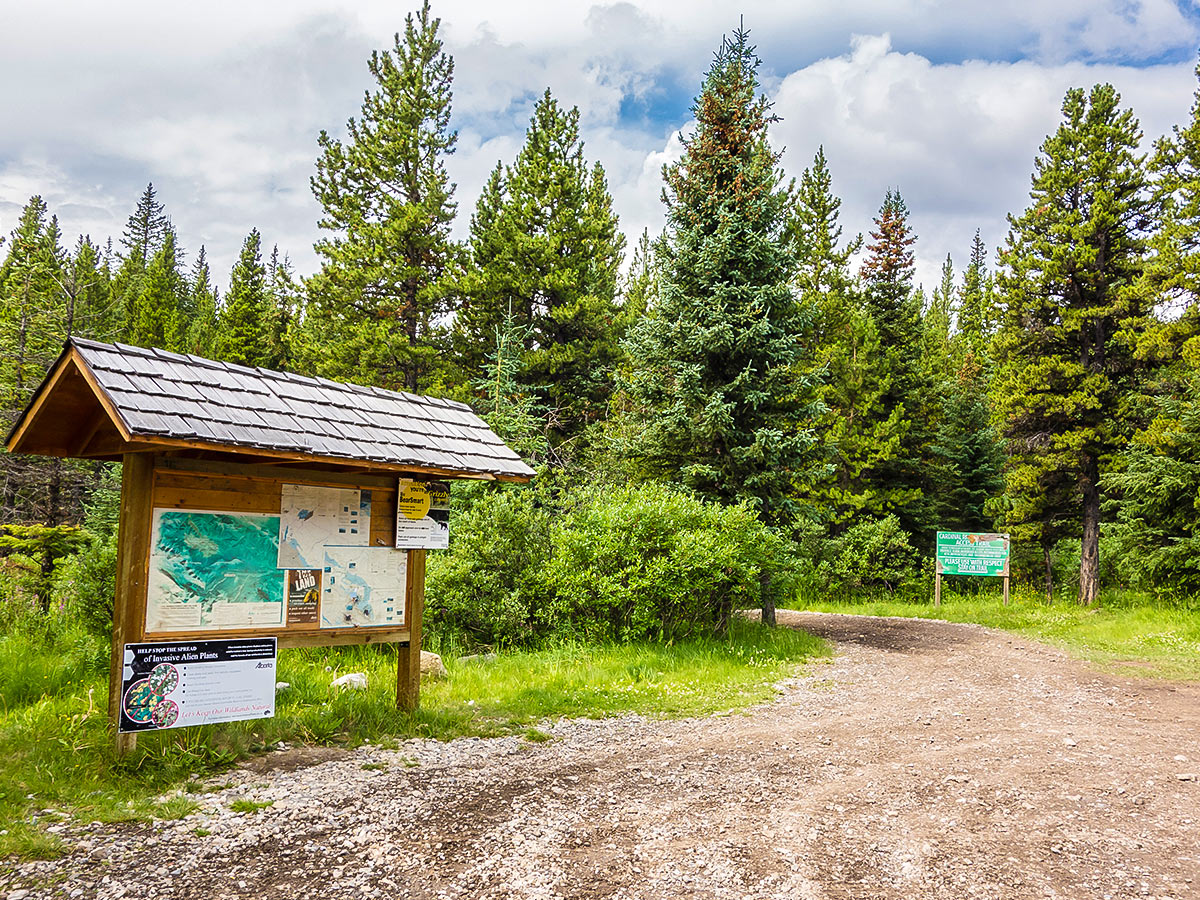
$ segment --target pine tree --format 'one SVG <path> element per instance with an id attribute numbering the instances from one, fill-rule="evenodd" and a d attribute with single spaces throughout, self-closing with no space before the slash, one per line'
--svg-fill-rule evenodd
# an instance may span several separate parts
<path id="1" fill-rule="evenodd" d="M 804 420 L 806 407 L 796 385 L 796 368 L 803 351 L 799 337 L 805 326 L 790 288 L 796 262 L 785 236 L 791 199 L 766 134 L 772 118 L 766 97 L 756 96 L 758 60 L 743 30 L 721 44 L 693 109 L 697 131 L 685 141 L 682 160 L 664 168 L 667 227 L 657 249 L 660 271 L 658 304 L 634 330 L 628 349 L 634 367 L 626 389 L 645 425 L 640 442 L 631 449 L 649 475 L 683 484 L 719 502 L 749 501 L 767 523 L 787 522 L 794 510 L 796 485 L 811 479 L 815 436 Z M 763 613 L 774 616 L 769 603 Z"/>
<path id="2" fill-rule="evenodd" d="M 168 234 L 173 235 L 173 230 L 164 208 L 158 200 L 152 183 L 149 183 L 139 199 L 134 211 L 129 217 L 120 242 L 125 251 L 119 256 L 120 264 L 112 280 L 112 292 L 117 307 L 115 311 L 118 325 L 116 338 L 136 345 L 144 339 L 140 307 L 147 270 L 166 242 Z"/>
<path id="3" fill-rule="evenodd" d="M 62 350 L 63 343 L 71 334 L 89 334 L 98 316 L 107 312 L 106 272 L 97 272 L 95 248 L 82 238 L 73 257 L 60 247 L 60 228 L 40 197 L 33 197 L 25 207 L 8 244 L 9 253 L 0 267 L 0 414 L 7 426 L 13 423 Z M 62 460 L 15 456 L 0 453 L 1 523 L 47 523 L 53 525 L 78 520 L 83 495 L 94 480 L 90 471 Z"/>
<path id="4" fill-rule="evenodd" d="M 1194 95 L 1189 124 L 1183 128 L 1176 126 L 1171 135 L 1156 142 L 1152 166 L 1157 178 L 1154 188 L 1161 210 L 1159 226 L 1152 239 L 1153 254 L 1149 258 L 1147 273 L 1155 287 L 1168 299 L 1183 307 L 1200 303 L 1200 89 Z M 1200 78 L 1200 65 L 1195 72 Z"/>
<path id="5" fill-rule="evenodd" d="M 177 351 L 184 348 L 188 323 L 181 308 L 186 292 L 174 231 L 168 227 L 162 246 L 156 251 L 138 285 L 138 291 L 124 309 L 128 320 L 127 341 L 133 345 Z"/>
<path id="6" fill-rule="evenodd" d="M 887 495 L 877 491 L 871 474 L 898 452 L 899 411 L 885 409 L 882 399 L 890 388 L 890 375 L 878 362 L 881 352 L 876 326 L 862 307 L 862 298 L 850 269 L 851 258 L 862 246 L 861 234 L 842 244 L 841 201 L 835 194 L 823 149 L 819 149 L 811 166 L 803 172 L 796 192 L 786 235 L 798 261 L 793 282 L 802 307 L 813 310 L 813 323 L 807 335 L 813 349 L 803 367 L 818 381 L 817 398 L 823 409 L 816 422 L 816 432 L 821 436 L 828 456 L 823 474 L 809 486 L 799 486 L 798 498 L 817 516 L 839 531 L 861 513 L 883 513 Z"/>
<path id="7" fill-rule="evenodd" d="M 187 352 L 204 357 L 211 357 L 216 353 L 218 314 L 218 296 L 216 288 L 212 283 L 211 272 L 207 259 L 205 246 L 201 245 L 196 259 L 193 264 L 187 287 L 190 298 L 190 303 L 195 312 L 186 334 L 186 344 Z"/>
<path id="8" fill-rule="evenodd" d="M 924 339 L 921 294 L 914 289 L 915 255 L 912 246 L 917 240 L 908 223 L 908 209 L 898 191 L 889 189 L 881 206 L 860 272 L 867 310 L 876 327 L 882 354 L 877 363 L 886 368 L 890 385 L 880 402 L 886 418 L 899 409 L 897 426 L 900 444 L 896 453 L 871 474 L 877 495 L 883 500 L 881 513 L 894 513 L 919 548 L 931 545 L 933 522 L 925 500 L 929 487 L 929 460 L 935 429 L 936 404 L 928 372 L 923 364 Z"/>
<path id="9" fill-rule="evenodd" d="M 62 277 L 63 259 L 56 220 L 48 217 L 47 206 L 40 196 L 33 196 L 26 205 L 9 239 L 9 252 L 0 268 L 0 402 L 11 425 L 60 351 L 65 336 L 62 330 L 61 300 L 58 285 Z"/>
<path id="10" fill-rule="evenodd" d="M 952 378 L 955 367 L 951 345 L 952 314 L 957 301 L 957 291 L 955 285 L 955 272 L 952 257 L 948 253 L 942 267 L 940 284 L 933 291 L 931 300 L 924 310 L 922 324 L 922 333 L 924 341 L 924 367 L 927 375 L 935 385 L 946 383 Z"/>
<path id="11" fill-rule="evenodd" d="M 121 242 L 125 250 L 123 257 L 126 261 L 133 262 L 139 271 L 144 271 L 155 253 L 163 246 L 172 230 L 169 218 L 166 216 L 164 206 L 157 199 L 156 192 L 152 183 L 148 183 L 127 223 Z"/>
<path id="12" fill-rule="evenodd" d="M 244 241 L 239 257 L 232 270 L 230 284 L 220 316 L 220 332 L 217 343 L 218 355 L 222 360 L 248 366 L 266 365 L 270 351 L 269 342 L 265 340 L 270 310 L 266 293 L 266 270 L 261 257 L 261 237 L 257 229 L 253 229 Z"/>
<path id="13" fill-rule="evenodd" d="M 322 362 L 331 375 L 365 377 L 388 387 L 422 388 L 444 360 L 446 346 L 441 319 L 449 309 L 443 275 L 456 250 L 449 235 L 456 207 L 444 159 L 453 152 L 458 135 L 450 127 L 452 63 L 438 35 L 440 20 L 432 17 L 427 0 L 418 14 L 406 16 L 404 35 L 395 34 L 393 51 L 374 52 L 367 65 L 378 87 L 364 97 L 360 119 L 349 119 L 345 144 L 322 131 L 319 141 L 321 152 L 311 189 L 325 212 L 318 225 L 329 233 L 315 245 L 325 263 L 309 287 L 333 343 Z"/>
<path id="14" fill-rule="evenodd" d="M 579 134 L 579 109 L 562 110 L 548 89 L 536 106 L 521 150 L 512 166 L 497 165 L 484 188 L 471 223 L 470 264 L 461 284 L 466 301 L 455 323 L 460 357 L 474 368 L 491 344 L 491 336 L 508 315 L 528 334 L 518 381 L 537 392 L 558 421 L 557 438 L 570 437 L 603 415 L 611 393 L 612 373 L 619 359 L 616 284 L 624 244 L 602 166 L 587 167 Z"/>
<path id="15" fill-rule="evenodd" d="M 635 247 L 628 273 L 622 280 L 620 289 L 621 307 L 618 332 L 622 340 L 626 337 L 630 329 L 656 306 L 658 278 L 654 247 L 648 232 L 644 230 Z"/>
<path id="16" fill-rule="evenodd" d="M 921 307 L 914 294 L 915 254 L 911 246 L 917 241 L 908 223 L 908 210 L 899 192 L 889 188 L 875 221 L 875 230 L 869 232 L 872 240 L 867 246 L 867 256 L 860 267 L 868 309 L 876 323 L 883 345 L 897 351 L 896 361 L 903 367 L 897 370 L 897 392 L 903 392 L 916 369 L 919 354 Z"/>
<path id="17" fill-rule="evenodd" d="M 1127 442 L 1137 422 L 1129 401 L 1141 374 L 1135 346 L 1145 330 L 1151 302 L 1143 277 L 1146 238 L 1153 212 L 1143 154 L 1138 154 L 1139 126 L 1131 111 L 1119 109 L 1120 97 L 1111 85 L 1096 85 L 1088 95 L 1081 89 L 1069 89 L 1063 102 L 1063 123 L 1044 143 L 1035 162 L 1030 205 L 1019 217 L 1012 217 L 999 280 L 1007 316 L 995 344 L 998 366 L 993 389 L 995 407 L 1010 449 L 1009 495 L 1018 500 L 1024 491 L 1049 496 L 1047 481 L 1070 480 L 1074 509 L 1045 511 L 1036 500 L 1010 513 L 1010 522 L 1020 522 L 1022 514 L 1064 520 L 1081 530 L 1080 603 L 1095 603 L 1099 588 L 1100 481 L 1115 451 Z"/>
<path id="18" fill-rule="evenodd" d="M 957 318 L 956 343 L 960 345 L 963 354 L 970 354 L 978 359 L 987 355 L 987 348 L 998 322 L 998 313 L 996 309 L 991 276 L 988 271 L 986 248 L 977 229 L 973 240 L 969 264 L 964 272 Z"/>

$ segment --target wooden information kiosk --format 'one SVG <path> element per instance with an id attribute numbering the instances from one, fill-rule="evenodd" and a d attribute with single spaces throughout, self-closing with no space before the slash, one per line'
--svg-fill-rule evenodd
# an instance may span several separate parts
<path id="1" fill-rule="evenodd" d="M 109 703 L 110 719 L 119 722 L 127 645 L 145 642 L 185 643 L 230 638 L 275 638 L 278 647 L 393 643 L 398 644 L 397 705 L 417 707 L 426 547 L 445 547 L 447 479 L 528 480 L 535 473 L 464 404 L 213 361 L 187 355 L 72 339 L 7 438 L 10 452 L 123 462 Z M 117 734 L 118 750 L 129 751 L 137 735 Z"/>

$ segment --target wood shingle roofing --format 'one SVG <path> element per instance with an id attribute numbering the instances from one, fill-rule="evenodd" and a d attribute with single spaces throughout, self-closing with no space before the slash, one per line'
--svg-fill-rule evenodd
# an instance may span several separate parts
<path id="1" fill-rule="evenodd" d="M 225 363 L 166 351 L 72 339 L 8 437 L 9 450 L 68 456 L 105 456 L 109 445 L 95 436 L 102 429 L 78 421 L 72 430 L 59 420 L 81 403 L 79 377 L 88 384 L 123 440 L 109 454 L 147 444 L 181 448 L 193 447 L 297 460 L 366 463 L 383 468 L 525 481 L 535 473 L 464 403 Z M 33 427 L 38 417 L 48 419 L 40 430 Z M 56 391 L 66 399 L 50 403 Z M 78 433 L 92 427 L 92 437 Z M 30 433 L 41 430 L 40 441 Z"/>

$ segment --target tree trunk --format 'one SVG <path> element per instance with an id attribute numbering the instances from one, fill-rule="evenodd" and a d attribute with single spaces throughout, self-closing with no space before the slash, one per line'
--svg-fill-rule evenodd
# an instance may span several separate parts
<path id="1" fill-rule="evenodd" d="M 1099 593 L 1099 560 L 1100 500 L 1098 462 L 1094 455 L 1087 455 L 1083 461 L 1080 484 L 1082 489 L 1083 503 L 1079 603 L 1088 607 L 1097 602 Z"/>
<path id="2" fill-rule="evenodd" d="M 773 596 L 771 592 L 771 576 L 764 572 L 760 578 L 761 620 L 764 625 L 774 627 L 776 623 L 776 611 Z"/>
<path id="3" fill-rule="evenodd" d="M 1051 603 L 1053 598 L 1053 566 L 1051 549 L 1048 545 L 1043 547 L 1045 572 L 1044 581 L 1047 603 Z"/>

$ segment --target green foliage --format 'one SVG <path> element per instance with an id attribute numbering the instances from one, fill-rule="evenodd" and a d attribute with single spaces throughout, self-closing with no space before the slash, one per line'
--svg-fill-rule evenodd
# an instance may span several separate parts
<path id="1" fill-rule="evenodd" d="M 267 365 L 269 360 L 270 329 L 268 300 L 266 294 L 266 271 L 261 254 L 261 235 L 253 228 L 244 241 L 239 257 L 232 270 L 230 288 L 219 316 L 219 334 L 216 341 L 217 354 L 225 361 L 250 366 Z"/>
<path id="2" fill-rule="evenodd" d="M 972 244 L 970 260 L 963 276 L 963 283 L 960 291 L 955 342 L 959 346 L 962 355 L 970 355 L 978 359 L 986 356 L 991 338 L 998 323 L 1000 312 L 997 308 L 991 275 L 988 271 L 986 247 L 977 228 Z"/>
<path id="3" fill-rule="evenodd" d="M 763 526 L 749 505 L 718 506 L 660 485 L 643 485 L 585 497 L 551 524 L 553 549 L 544 578 L 556 617 L 570 626 L 572 632 L 590 640 L 664 640 L 726 631 L 732 610 L 759 604 L 764 577 L 780 595 L 788 595 L 787 581 L 793 570 L 789 547 L 778 535 Z"/>
<path id="4" fill-rule="evenodd" d="M 819 409 L 814 428 L 824 441 L 824 466 L 816 469 L 813 483 L 796 485 L 799 502 L 807 515 L 840 528 L 860 514 L 882 514 L 889 498 L 872 475 L 899 452 L 903 408 L 888 408 L 884 402 L 891 389 L 892 375 L 877 362 L 883 355 L 876 324 L 867 312 L 849 267 L 851 257 L 862 245 L 861 235 L 841 245 L 840 200 L 835 194 L 822 149 L 800 179 L 787 232 L 798 261 L 794 282 L 804 307 L 814 311 L 810 335 L 813 351 L 801 364 L 815 380 Z"/>
<path id="5" fill-rule="evenodd" d="M 319 140 L 321 151 L 311 189 L 324 210 L 319 225 L 327 234 L 314 247 L 323 259 L 322 271 L 308 283 L 313 328 L 298 348 L 308 368 L 318 368 L 331 377 L 365 379 L 389 387 L 416 390 L 426 385 L 444 361 L 445 337 L 441 318 L 449 309 L 443 276 L 456 251 L 449 234 L 456 207 L 444 160 L 454 149 L 458 134 L 450 128 L 452 61 L 438 34 L 440 20 L 431 16 L 428 1 L 419 12 L 406 16 L 404 34 L 395 34 L 393 51 L 373 52 L 367 66 L 378 87 L 364 97 L 360 118 L 348 120 L 346 144 L 322 131 Z"/>
<path id="6" fill-rule="evenodd" d="M 128 325 L 126 340 L 135 346 L 156 347 L 172 351 L 184 349 L 190 317 L 183 307 L 188 301 L 174 230 L 168 225 L 161 246 L 153 255 L 144 273 L 137 282 L 137 288 L 128 295 L 124 311 Z"/>
<path id="7" fill-rule="evenodd" d="M 942 412 L 935 441 L 931 448 L 930 513 L 939 530 L 991 531 L 995 517 L 990 507 L 1003 488 L 1004 448 L 999 435 L 990 420 L 991 415 L 984 380 L 968 359 L 958 377 L 943 385 Z"/>
<path id="8" fill-rule="evenodd" d="M 1200 366 L 1194 368 L 1181 394 L 1163 398 L 1158 416 L 1132 443 L 1119 470 L 1105 477 L 1104 486 L 1120 494 L 1117 533 L 1125 578 L 1132 587 L 1184 594 L 1200 593 Z"/>
<path id="9" fill-rule="evenodd" d="M 557 628 L 544 597 L 541 578 L 550 555 L 550 512 L 535 504 L 535 493 L 530 490 L 503 490 L 484 493 L 469 509 L 455 514 L 451 551 L 428 556 L 425 616 L 431 631 L 462 636 L 469 643 L 493 645 L 531 645 Z"/>
<path id="10" fill-rule="evenodd" d="M 590 491 L 562 499 L 554 511 L 538 504 L 538 494 L 531 489 L 488 492 L 456 518 L 450 553 L 432 555 L 428 563 L 426 612 L 431 631 L 472 644 L 536 646 L 564 637 L 592 641 L 670 639 L 724 630 L 732 608 L 758 602 L 764 575 L 778 596 L 786 596 L 794 566 L 788 544 L 761 524 L 746 505 L 727 507 L 702 501 L 659 484 Z"/>
<path id="11" fill-rule="evenodd" d="M 187 328 L 186 341 L 187 352 L 207 358 L 212 358 L 216 355 L 218 340 L 218 295 L 212 280 L 205 247 L 202 245 L 192 268 L 188 288 L 190 292 L 190 303 L 196 314 Z"/>
<path id="12" fill-rule="evenodd" d="M 546 435 L 546 421 L 535 398 L 518 380 L 525 341 L 531 329 L 519 327 L 511 314 L 497 327 L 494 350 L 487 358 L 482 377 L 475 380 L 474 385 L 482 399 L 475 404 L 475 410 L 501 438 L 527 462 L 536 466 L 551 454 Z"/>
<path id="13" fill-rule="evenodd" d="M 680 483 L 709 498 L 728 503 L 747 501 L 766 522 L 786 521 L 794 511 L 796 486 L 811 481 L 819 464 L 810 417 L 815 413 L 811 383 L 800 371 L 806 320 L 790 289 L 796 260 L 785 234 L 790 205 L 789 191 L 782 187 L 777 155 L 768 142 L 769 102 L 756 94 L 758 61 L 743 31 L 730 40 L 723 41 L 695 104 L 696 132 L 684 141 L 684 157 L 664 169 L 667 228 L 656 252 L 660 275 L 658 304 L 634 329 L 626 345 L 632 369 L 626 380 L 627 415 L 643 425 L 625 449 L 644 477 Z"/>
<path id="14" fill-rule="evenodd" d="M 509 316 L 526 335 L 518 382 L 536 392 L 554 417 L 557 437 L 571 437 L 602 416 L 611 393 L 612 373 L 619 360 L 616 285 L 624 244 L 602 166 L 586 164 L 579 134 L 579 109 L 562 110 L 548 89 L 535 106 L 523 147 L 512 165 L 497 164 L 483 190 L 471 220 L 470 259 L 459 285 L 466 299 L 455 320 L 456 346 L 465 365 L 476 371 L 496 330 Z"/>
<path id="15" fill-rule="evenodd" d="M 1137 151 L 1140 132 L 1131 111 L 1119 109 L 1119 96 L 1111 85 L 1096 85 L 1088 97 L 1079 89 L 1068 90 L 1063 106 L 1063 124 L 1045 142 L 1035 164 L 1030 208 L 1012 218 L 999 283 L 1007 314 L 995 344 L 998 367 L 993 385 L 993 402 L 1010 450 L 1008 481 L 1010 527 L 1026 525 L 1048 547 L 1067 530 L 1079 528 L 1083 536 L 1080 602 L 1091 603 L 1097 598 L 1099 562 L 1100 480 L 1114 452 L 1129 440 L 1139 418 L 1129 402 L 1143 369 L 1136 351 L 1151 305 L 1143 276 L 1146 230 L 1153 212 L 1143 157 Z"/>
<path id="16" fill-rule="evenodd" d="M 881 519 L 870 519 L 859 522 L 833 542 L 828 552 L 830 557 L 829 571 L 834 589 L 844 591 L 874 586 L 883 587 L 892 592 L 915 573 L 917 556 L 896 516 L 888 516 Z"/>
<path id="17" fill-rule="evenodd" d="M 921 544 L 927 544 L 932 526 L 927 501 L 930 446 L 933 439 L 935 407 L 931 373 L 923 361 L 925 347 L 921 293 L 912 289 L 915 261 L 912 245 L 917 241 L 908 222 L 908 209 L 898 191 L 888 189 L 878 214 L 861 270 L 866 307 L 877 331 L 882 360 L 871 364 L 886 371 L 887 383 L 879 398 L 878 408 L 883 421 L 895 416 L 894 431 L 898 442 L 896 452 L 879 457 L 877 465 L 860 476 L 875 497 L 872 507 L 880 513 L 896 514 L 907 532 L 921 536 Z"/>

